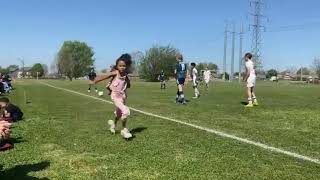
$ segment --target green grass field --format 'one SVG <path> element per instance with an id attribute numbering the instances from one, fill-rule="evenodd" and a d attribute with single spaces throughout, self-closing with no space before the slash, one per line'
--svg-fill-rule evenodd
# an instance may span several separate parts
<path id="1" fill-rule="evenodd" d="M 107 119 L 113 119 L 114 106 L 98 100 L 46 86 L 41 82 L 87 94 L 87 86 L 85 81 L 41 81 L 28 80 L 15 82 L 16 89 L 10 96 L 11 100 L 22 108 L 25 113 L 25 119 L 15 124 L 12 135 L 15 142 L 15 149 L 0 153 L 0 179 L 85 179 L 240 179 L 320 179 L 320 164 L 302 160 L 210 133 L 191 127 L 132 111 L 130 118 L 130 129 L 135 137 L 130 141 L 123 140 L 120 135 L 111 135 L 108 130 Z M 186 95 L 191 100 L 186 106 L 174 104 L 175 92 L 175 86 L 172 82 L 165 91 L 161 91 L 158 83 L 133 82 L 129 92 L 128 105 L 137 109 L 204 127 L 219 130 L 223 132 L 316 159 L 320 159 L 320 86 L 298 84 L 262 82 L 258 82 L 257 94 L 261 105 L 253 109 L 245 109 L 241 103 L 245 100 L 243 84 L 214 82 L 208 92 L 201 88 L 202 98 L 194 100 L 190 97 L 194 95 L 190 83 L 187 88 Z M 99 84 L 101 89 L 105 84 Z M 91 96 L 97 96 L 92 91 Z M 109 100 L 108 96 L 102 97 Z"/>

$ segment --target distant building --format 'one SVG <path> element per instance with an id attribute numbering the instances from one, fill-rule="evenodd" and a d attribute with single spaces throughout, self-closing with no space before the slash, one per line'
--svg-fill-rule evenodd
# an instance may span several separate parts
<path id="1" fill-rule="evenodd" d="M 22 70 L 22 68 L 11 73 L 11 77 L 13 78 L 17 78 L 19 79 L 23 78 L 23 71 L 25 74 L 24 78 L 32 78 L 31 73 L 31 69 L 33 68 L 29 67 L 24 67 Z"/>

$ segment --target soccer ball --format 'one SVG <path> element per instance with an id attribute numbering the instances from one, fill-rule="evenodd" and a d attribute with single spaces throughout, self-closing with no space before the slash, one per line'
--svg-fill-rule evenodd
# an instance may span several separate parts
<path id="1" fill-rule="evenodd" d="M 103 96 L 103 91 L 99 91 L 98 94 L 99 96 Z"/>

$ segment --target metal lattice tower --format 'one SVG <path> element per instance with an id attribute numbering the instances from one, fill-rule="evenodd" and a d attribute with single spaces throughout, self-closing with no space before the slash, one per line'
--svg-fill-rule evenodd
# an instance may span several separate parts
<path id="1" fill-rule="evenodd" d="M 265 7 L 265 4 L 263 0 L 252 0 L 250 3 L 250 7 L 253 9 L 251 15 L 253 17 L 253 21 L 254 23 L 250 26 L 253 27 L 252 34 L 252 42 L 251 47 L 254 58 L 256 62 L 256 68 L 259 70 L 263 69 L 262 68 L 261 50 L 262 38 L 262 30 L 266 31 L 265 30 L 265 26 L 262 25 L 262 22 L 265 17 L 263 14 L 263 11 Z"/>

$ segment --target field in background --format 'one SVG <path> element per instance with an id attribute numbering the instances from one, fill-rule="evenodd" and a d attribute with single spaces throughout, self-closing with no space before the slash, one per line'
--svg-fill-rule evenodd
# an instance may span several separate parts
<path id="1" fill-rule="evenodd" d="M 186 126 L 161 119 L 133 112 L 130 118 L 130 129 L 136 137 L 130 141 L 125 141 L 118 135 L 111 135 L 108 131 L 107 120 L 113 118 L 113 105 L 90 98 L 45 86 L 41 82 L 87 94 L 87 86 L 85 81 L 41 81 L 28 80 L 15 82 L 16 90 L 9 96 L 13 102 L 21 106 L 25 113 L 25 120 L 14 125 L 13 136 L 15 143 L 15 149 L 0 154 L 1 159 L 0 168 L 0 179 L 15 177 L 20 180 L 33 177 L 55 179 L 210 179 L 320 179 L 320 165 L 297 159 L 225 138 Z M 320 116 L 319 109 L 320 102 L 319 87 L 315 85 L 306 85 L 283 83 L 259 82 L 257 92 L 258 97 L 261 105 L 253 109 L 245 109 L 242 104 L 245 100 L 243 84 L 218 82 L 211 84 L 210 90 L 206 91 L 201 87 L 202 97 L 196 100 L 191 99 L 193 92 L 190 83 L 186 91 L 187 97 L 191 100 L 189 104 L 185 106 L 174 104 L 175 88 L 174 83 L 169 83 L 167 91 L 160 90 L 160 84 L 156 83 L 134 82 L 129 92 L 128 105 L 141 110 L 176 119 L 204 127 L 220 130 L 224 132 L 289 151 L 315 158 L 320 160 Z M 103 89 L 104 84 L 100 84 L 98 88 Z M 108 95 L 102 98 L 109 100 Z M 93 92 L 88 95 L 97 96 Z"/>

